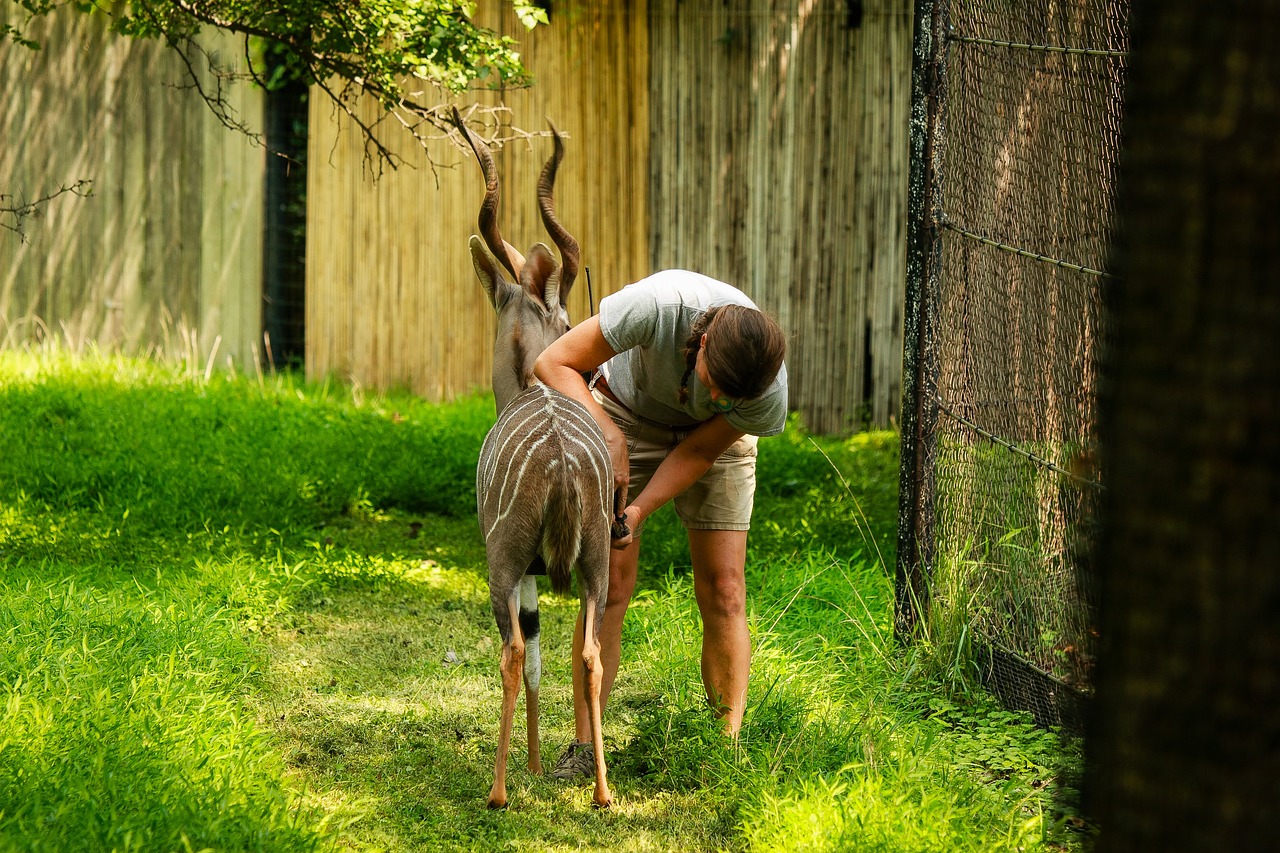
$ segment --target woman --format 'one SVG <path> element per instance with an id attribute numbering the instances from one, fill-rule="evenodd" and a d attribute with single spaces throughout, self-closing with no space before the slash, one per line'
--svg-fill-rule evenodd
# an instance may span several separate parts
<path id="1" fill-rule="evenodd" d="M 737 288 L 694 272 L 671 270 L 654 274 L 602 300 L 599 314 L 576 326 L 550 346 L 536 361 L 537 379 L 584 404 L 598 422 L 607 441 L 629 535 L 612 542 L 608 599 L 600 630 L 603 707 L 618 671 L 622 622 L 636 584 L 640 540 L 645 518 L 671 499 L 688 532 L 696 599 L 703 622 L 702 675 L 708 699 L 732 737 L 738 734 L 745 706 L 750 655 L 745 586 L 746 542 L 754 495 L 757 438 L 782 432 L 787 412 L 785 337 L 779 327 Z M 551 775 L 562 779 L 593 772 L 590 727 L 580 666 L 574 668 L 576 742 L 570 746 Z M 582 628 L 580 621 L 574 638 L 574 661 L 581 658 Z"/>

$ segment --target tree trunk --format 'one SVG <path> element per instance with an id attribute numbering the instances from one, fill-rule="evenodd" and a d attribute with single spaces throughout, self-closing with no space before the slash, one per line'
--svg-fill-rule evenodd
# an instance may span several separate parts
<path id="1" fill-rule="evenodd" d="M 1097 716 L 1089 734 L 1087 802 L 1100 828 L 1097 851 L 1270 850 L 1280 844 L 1273 811 L 1280 803 L 1280 403 L 1280 21 L 1278 2 L 1169 0 L 1135 4 L 1116 265 L 1122 277 L 1112 293 L 1113 340 L 1103 400 L 1103 441 L 1108 487 L 1100 549 L 1102 651 L 1097 686 Z"/>

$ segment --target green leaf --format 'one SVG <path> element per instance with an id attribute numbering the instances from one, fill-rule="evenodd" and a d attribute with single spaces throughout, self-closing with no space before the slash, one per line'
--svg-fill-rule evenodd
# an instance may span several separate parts
<path id="1" fill-rule="evenodd" d="M 519 0 L 513 0 L 513 7 L 516 14 L 521 23 L 527 30 L 531 30 L 540 24 L 547 25 L 549 21 L 546 11 L 531 3 L 523 2 Z"/>

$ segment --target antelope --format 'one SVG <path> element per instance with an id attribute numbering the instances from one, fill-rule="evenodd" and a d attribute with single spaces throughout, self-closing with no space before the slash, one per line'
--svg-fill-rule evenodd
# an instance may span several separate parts
<path id="1" fill-rule="evenodd" d="M 486 547 L 492 611 L 502 640 L 501 665 L 503 694 L 498 748 L 488 806 L 495 809 L 507 806 L 506 768 L 521 674 L 525 690 L 529 771 L 541 775 L 538 727 L 538 694 L 541 669 L 536 574 L 546 573 L 555 592 L 569 591 L 572 567 L 576 564 L 584 637 L 581 662 L 591 718 L 595 773 L 594 806 L 604 808 L 611 804 L 603 752 L 600 697 L 602 671 L 598 636 L 608 586 L 613 474 L 604 436 L 585 406 L 534 380 L 533 364 L 543 349 L 569 329 L 567 299 L 579 265 L 579 246 L 555 215 L 552 189 L 563 151 L 562 137 L 552 123 L 554 150 L 538 178 L 537 197 L 543 223 L 563 258 L 563 267 L 544 243 L 535 243 L 526 260 L 498 231 L 499 178 L 490 150 L 463 122 L 455 109 L 453 117 L 480 164 L 487 185 L 477 224 L 483 238 L 473 235 L 468 243 L 476 273 L 498 317 L 491 379 L 499 418 L 483 442 L 477 469 L 477 509 Z"/>

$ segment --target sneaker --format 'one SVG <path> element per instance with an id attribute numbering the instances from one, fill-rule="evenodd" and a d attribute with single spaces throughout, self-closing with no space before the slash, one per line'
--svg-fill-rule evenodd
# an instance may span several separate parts
<path id="1" fill-rule="evenodd" d="M 571 780 L 580 776 L 593 778 L 595 774 L 595 765 L 593 748 L 590 742 L 575 742 L 569 745 L 549 775 L 552 779 L 563 780 Z"/>

